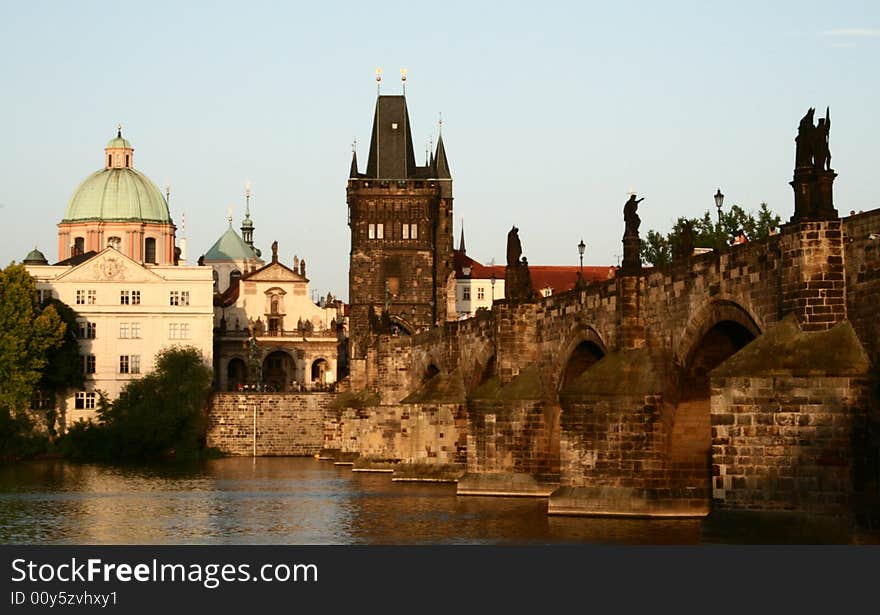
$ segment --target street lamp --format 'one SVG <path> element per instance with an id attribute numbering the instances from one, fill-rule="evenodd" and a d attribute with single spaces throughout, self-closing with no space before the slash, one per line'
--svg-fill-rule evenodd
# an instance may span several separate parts
<path id="1" fill-rule="evenodd" d="M 717 210 L 717 220 L 716 241 L 717 245 L 716 248 L 719 248 L 726 243 L 724 239 L 721 235 L 722 231 L 721 218 L 721 210 L 724 199 L 724 196 L 721 192 L 719 187 L 714 195 L 714 199 Z"/>
<path id="2" fill-rule="evenodd" d="M 580 266 L 578 274 L 577 287 L 582 289 L 584 285 L 583 272 L 583 256 L 586 246 L 582 239 L 581 239 L 578 245 L 578 249 L 580 262 Z"/>

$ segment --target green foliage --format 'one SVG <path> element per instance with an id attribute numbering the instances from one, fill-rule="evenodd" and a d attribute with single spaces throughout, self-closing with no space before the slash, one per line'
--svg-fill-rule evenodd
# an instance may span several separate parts
<path id="1" fill-rule="evenodd" d="M 641 245 L 641 256 L 643 261 L 655 266 L 667 265 L 681 249 L 684 226 L 689 222 L 693 231 L 694 247 L 718 250 L 729 245 L 739 230 L 743 230 L 750 240 L 760 239 L 769 235 L 771 230 L 780 228 L 781 217 L 773 213 L 766 203 L 762 203 L 757 213 L 747 212 L 739 205 L 735 205 L 721 212 L 720 223 L 717 217 L 717 212 L 706 211 L 701 218 L 679 218 L 669 233 L 664 235 L 655 230 L 649 230 Z"/>
<path id="2" fill-rule="evenodd" d="M 87 424 L 69 430 L 59 448 L 66 456 L 77 459 L 130 460 L 152 459 L 170 456 L 184 457 L 197 455 L 203 449 L 206 426 L 205 405 L 211 389 L 212 371 L 199 350 L 192 347 L 170 347 L 157 354 L 155 370 L 141 378 L 130 382 L 121 392 L 116 400 L 109 404 L 102 395 L 97 412 L 100 421 L 96 424 Z"/>
<path id="3" fill-rule="evenodd" d="M 67 328 L 53 305 L 41 309 L 37 302 L 35 283 L 23 265 L 11 264 L 0 272 L 0 383 L 0 457 L 16 457 L 28 453 L 42 437 L 34 433 L 34 425 L 27 413 L 36 388 L 48 363 L 49 352 L 62 344 Z"/>

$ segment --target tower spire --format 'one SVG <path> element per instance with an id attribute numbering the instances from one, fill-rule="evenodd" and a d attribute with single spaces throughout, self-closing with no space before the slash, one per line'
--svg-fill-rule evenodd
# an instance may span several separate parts
<path id="1" fill-rule="evenodd" d="M 253 235 L 254 225 L 250 217 L 249 203 L 251 192 L 251 185 L 249 179 L 246 183 L 245 191 L 246 199 L 246 214 L 241 226 L 242 238 L 247 245 L 253 249 Z"/>
<path id="2" fill-rule="evenodd" d="M 462 255 L 466 253 L 465 241 L 464 224 L 462 217 L 461 224 L 461 229 L 460 240 L 459 251 Z"/>

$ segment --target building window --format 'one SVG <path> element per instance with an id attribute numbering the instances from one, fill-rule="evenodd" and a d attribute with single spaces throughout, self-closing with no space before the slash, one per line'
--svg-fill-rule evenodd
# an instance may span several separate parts
<path id="1" fill-rule="evenodd" d="M 136 374 L 140 373 L 140 359 L 139 355 L 120 355 L 119 373 L 124 374 Z"/>
<path id="2" fill-rule="evenodd" d="M 156 263 L 156 242 L 155 238 L 145 238 L 144 261 L 147 263 Z"/>
<path id="3" fill-rule="evenodd" d="M 372 224 L 372 223 L 368 225 L 368 239 L 375 239 L 375 224 Z"/>
<path id="4" fill-rule="evenodd" d="M 120 323 L 119 328 L 119 339 L 128 339 L 130 336 L 130 328 L 129 323 Z"/>
<path id="5" fill-rule="evenodd" d="M 79 328 L 78 335 L 79 339 L 96 339 L 96 323 L 89 322 L 85 321 L 78 321 Z"/>
<path id="6" fill-rule="evenodd" d="M 127 168 L 129 165 L 130 156 L 127 154 L 125 157 L 125 164 Z"/>
<path id="7" fill-rule="evenodd" d="M 114 236 L 109 238 L 108 238 L 107 246 L 115 249 L 118 250 L 121 248 L 121 237 Z"/>
<path id="8" fill-rule="evenodd" d="M 409 224 L 405 223 L 402 226 L 402 233 L 401 238 L 404 239 L 409 239 Z"/>
<path id="9" fill-rule="evenodd" d="M 543 297 L 548 297 L 552 295 L 552 287 L 548 287 L 540 290 Z"/>
<path id="10" fill-rule="evenodd" d="M 139 290 L 120 290 L 120 305 L 139 305 L 141 301 L 140 292 Z"/>
<path id="11" fill-rule="evenodd" d="M 485 291 L 484 287 L 478 287 L 477 290 L 477 299 L 480 300 L 484 300 L 485 298 Z"/>
<path id="12" fill-rule="evenodd" d="M 93 305 L 96 303 L 96 290 L 88 290 L 76 289 L 76 305 L 84 305 L 86 304 Z"/>
<path id="13" fill-rule="evenodd" d="M 169 298 L 169 304 L 172 306 L 189 306 L 189 291 L 170 291 Z"/>
<path id="14" fill-rule="evenodd" d="M 76 256 L 84 254 L 84 237 L 76 237 L 74 241 L 72 252 L 71 256 Z"/>
<path id="15" fill-rule="evenodd" d="M 95 355 L 91 354 L 87 355 L 83 355 L 83 374 L 94 374 L 96 369 L 96 360 Z"/>
<path id="16" fill-rule="evenodd" d="M 112 155 L 108 154 L 108 158 L 107 163 L 108 167 L 111 166 L 112 166 Z"/>
<path id="17" fill-rule="evenodd" d="M 418 225 L 414 223 L 410 225 L 410 239 L 418 239 Z"/>
<path id="18" fill-rule="evenodd" d="M 469 286 L 464 286 L 463 289 L 463 297 L 462 295 L 463 300 L 468 301 L 471 299 L 471 290 Z"/>
<path id="19" fill-rule="evenodd" d="M 96 405 L 96 393 L 81 391 L 76 393 L 75 402 L 75 409 L 94 409 Z"/>
<path id="20" fill-rule="evenodd" d="M 381 224 L 376 224 L 376 238 L 379 239 L 383 239 L 384 237 L 384 224 L 379 223 Z"/>
<path id="21" fill-rule="evenodd" d="M 137 322 L 133 322 L 131 325 L 131 339 L 138 339 L 141 337 L 140 332 L 140 324 Z"/>
<path id="22" fill-rule="evenodd" d="M 49 391 L 37 389 L 34 393 L 31 406 L 35 410 L 45 410 L 55 408 L 55 399 L 53 394 Z"/>
<path id="23" fill-rule="evenodd" d="M 38 302 L 42 303 L 47 301 L 53 297 L 53 292 L 49 289 L 37 289 Z"/>
<path id="24" fill-rule="evenodd" d="M 190 323 L 169 323 L 169 339 L 190 339 Z"/>

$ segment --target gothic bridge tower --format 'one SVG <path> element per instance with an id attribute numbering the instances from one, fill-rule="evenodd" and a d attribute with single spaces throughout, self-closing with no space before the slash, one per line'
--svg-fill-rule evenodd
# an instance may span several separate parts
<path id="1" fill-rule="evenodd" d="M 405 95 L 379 95 L 376 102 L 368 162 L 365 172 L 360 173 L 354 151 L 347 188 L 348 222 L 351 232 L 350 268 L 349 272 L 350 332 L 353 359 L 364 358 L 370 332 L 380 332 L 381 324 L 394 323 L 399 330 L 410 333 L 446 321 L 446 285 L 453 268 L 452 205 L 452 179 L 441 134 L 435 151 L 422 167 L 416 164 Z M 371 310 L 377 316 L 371 326 Z"/>

